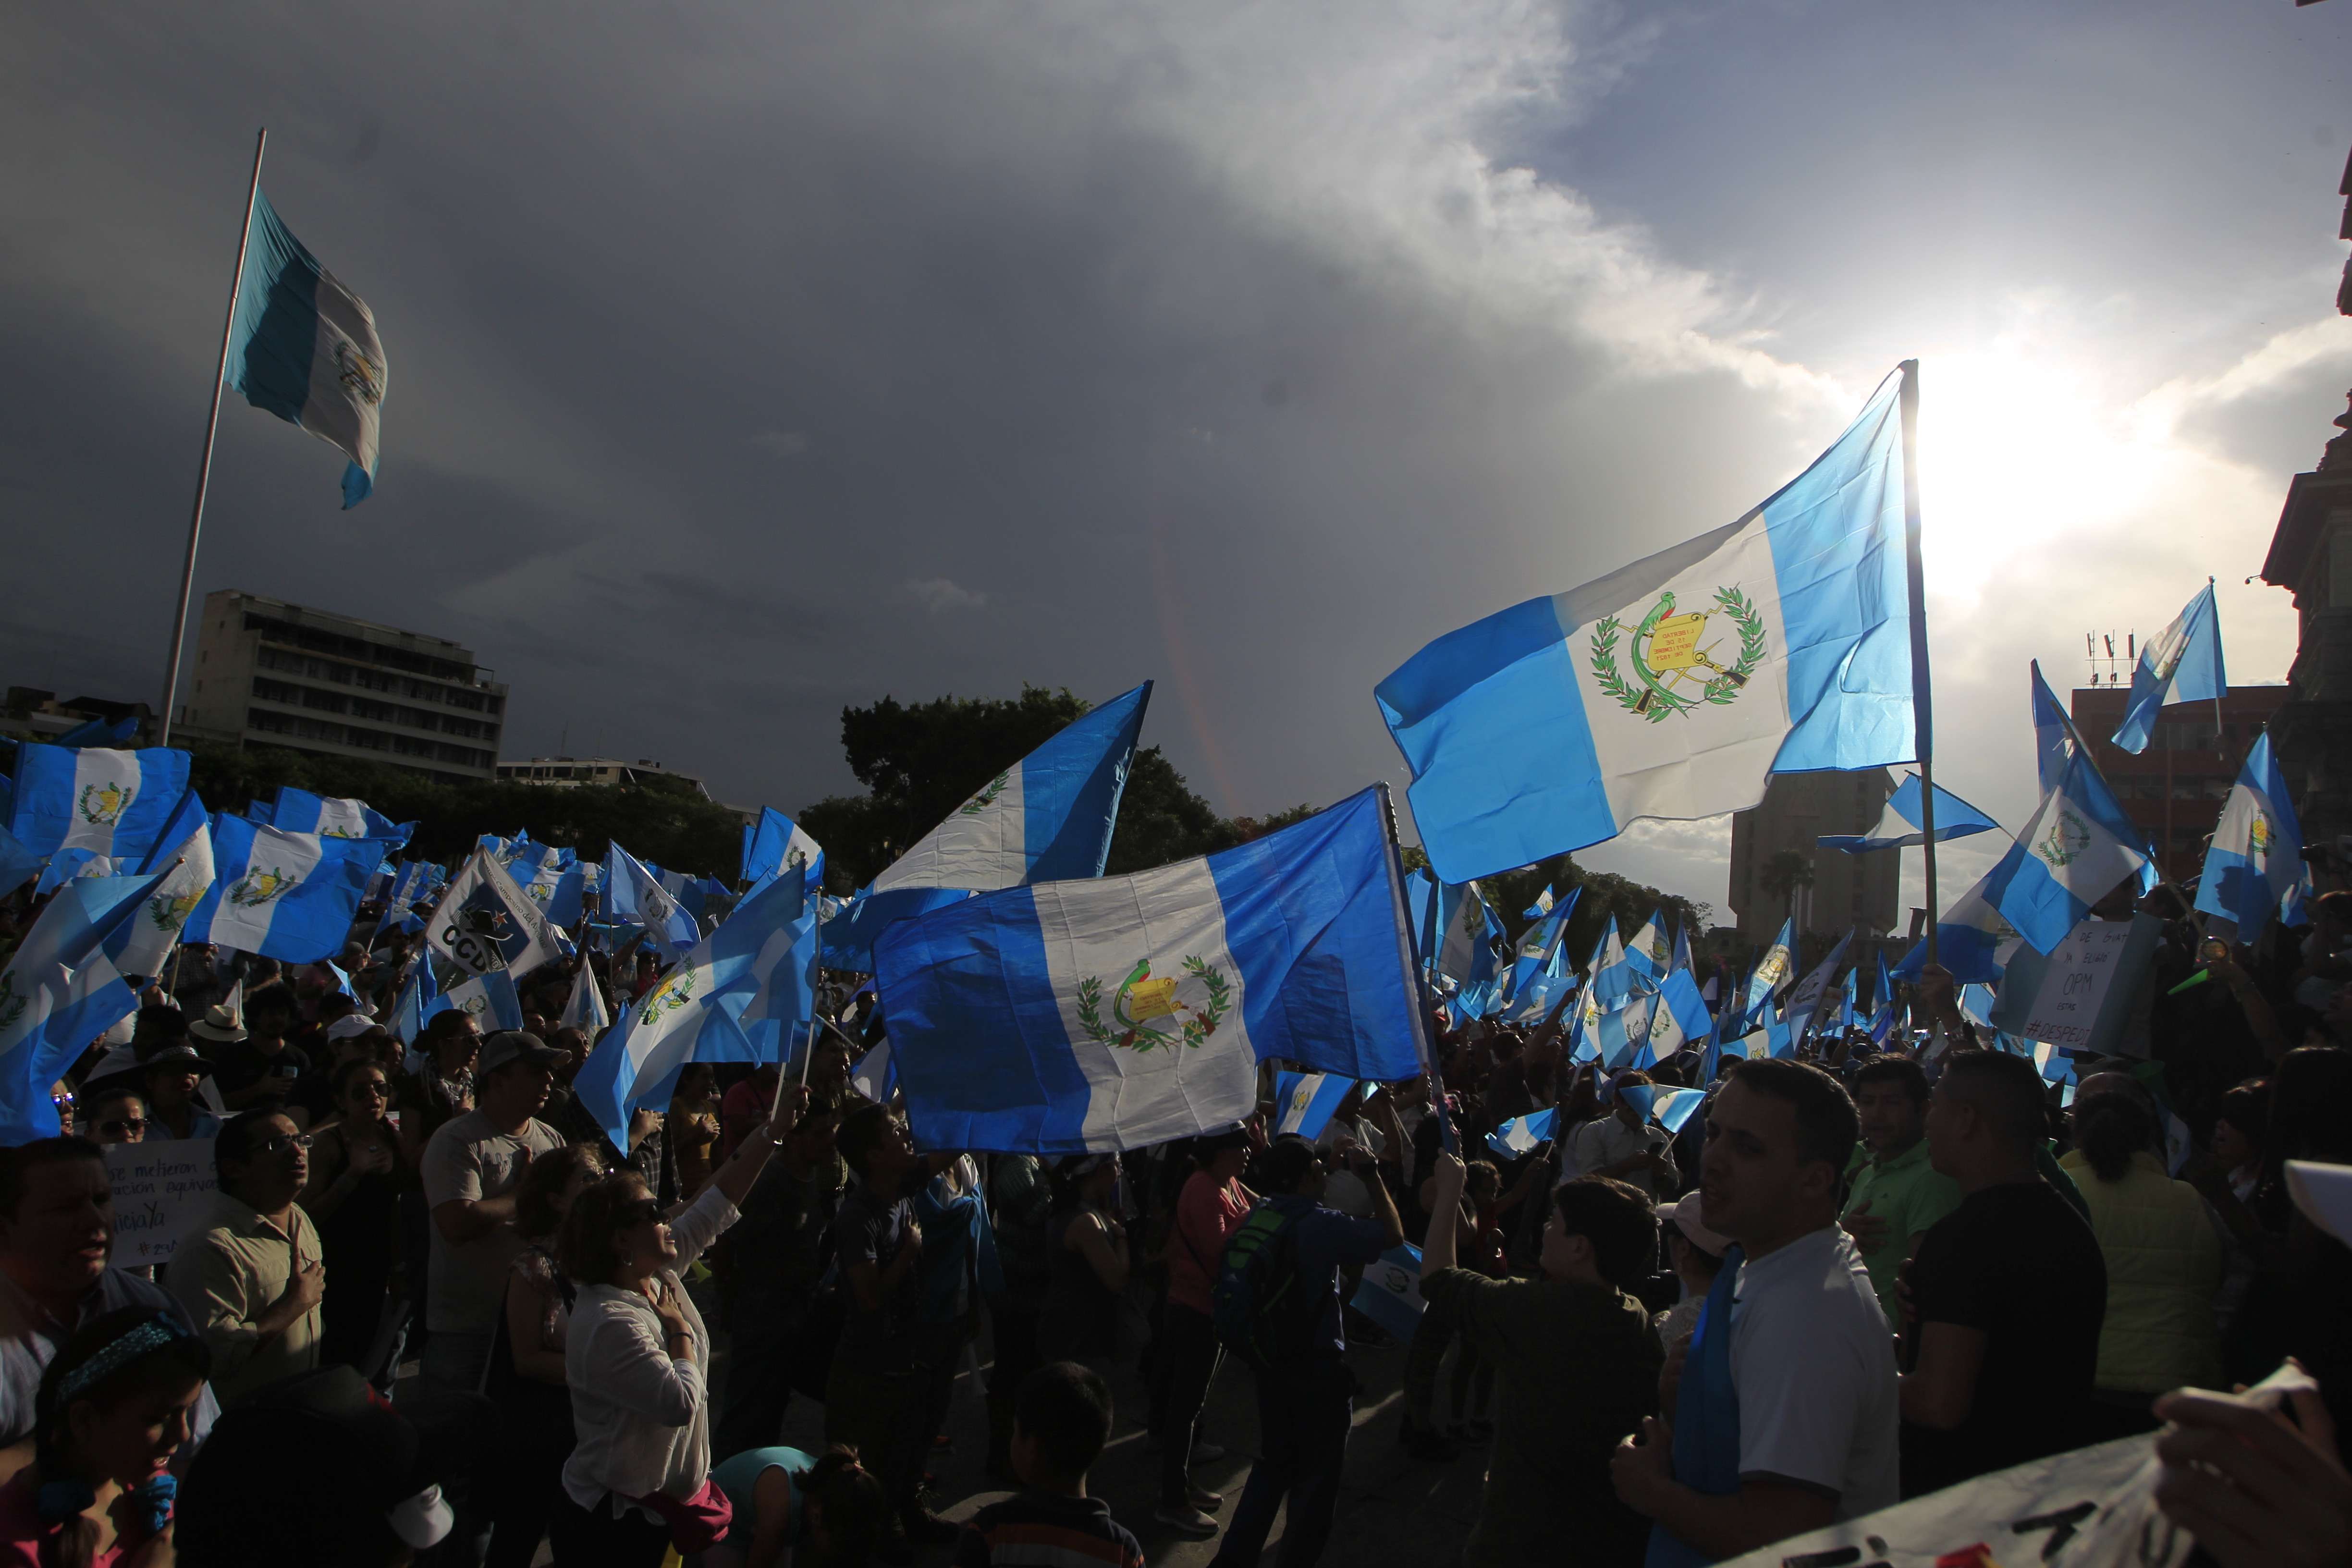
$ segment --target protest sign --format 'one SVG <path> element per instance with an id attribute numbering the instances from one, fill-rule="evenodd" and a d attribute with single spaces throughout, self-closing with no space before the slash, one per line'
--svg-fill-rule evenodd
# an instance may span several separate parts
<path id="1" fill-rule="evenodd" d="M 2160 921 L 2141 914 L 2127 922 L 2087 919 L 2078 923 L 2046 957 L 2033 952 L 2029 944 L 2017 950 L 2011 959 L 1991 1018 L 1995 1027 L 2025 1039 L 2050 1044 L 2076 1054 L 2105 1054 L 2116 1048 L 2141 995 Z M 2132 1055 L 2146 1055 L 2145 1044 Z"/>
<path id="2" fill-rule="evenodd" d="M 103 1150 L 114 1193 L 115 1241 L 110 1262 L 118 1268 L 142 1268 L 168 1261 L 183 1237 L 201 1231 L 208 1225 L 215 1189 L 214 1140 L 207 1138 L 105 1145 Z"/>

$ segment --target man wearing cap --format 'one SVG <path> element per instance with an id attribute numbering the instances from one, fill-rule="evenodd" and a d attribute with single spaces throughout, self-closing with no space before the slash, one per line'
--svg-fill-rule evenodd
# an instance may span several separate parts
<path id="1" fill-rule="evenodd" d="M 197 1099 L 205 1079 L 213 1072 L 215 1065 L 184 1040 L 161 1048 L 140 1068 L 138 1081 L 143 1089 L 152 1127 L 159 1137 L 176 1140 L 210 1138 L 217 1133 L 223 1121 Z"/>
<path id="2" fill-rule="evenodd" d="M 505 1295 L 506 1277 L 522 1242 L 512 1228 L 514 1192 L 533 1159 L 562 1147 L 561 1136 L 535 1116 L 548 1098 L 557 1053 L 520 1031 L 498 1031 L 485 1040 L 478 1060 L 475 1109 L 454 1117 L 434 1132 L 424 1152 L 419 1172 L 432 1219 L 427 1275 L 426 1322 L 430 1336 L 422 1353 L 422 1373 L 429 1384 L 443 1390 L 471 1392 L 478 1388 Z"/>
<path id="3" fill-rule="evenodd" d="M 31 1459 L 36 1396 L 45 1370 L 58 1350 L 82 1326 L 109 1311 L 127 1307 L 166 1312 L 194 1332 L 183 1308 L 162 1288 L 109 1264 L 115 1234 L 112 1182 L 99 1146 L 79 1138 L 61 1136 L 0 1151 L 0 1473 L 13 1474 Z M 191 1436 L 201 1439 L 219 1408 L 208 1388 L 192 1415 Z"/>
<path id="4" fill-rule="evenodd" d="M 309 1216 L 294 1201 L 308 1177 L 308 1139 L 286 1115 L 272 1111 L 249 1111 L 231 1119 L 215 1142 L 218 1181 L 210 1224 L 204 1232 L 182 1241 L 166 1270 L 166 1285 L 193 1318 L 212 1353 L 215 1388 L 226 1405 L 277 1379 L 312 1370 L 318 1365 L 321 1300 L 325 1286 L 321 1242 Z"/>

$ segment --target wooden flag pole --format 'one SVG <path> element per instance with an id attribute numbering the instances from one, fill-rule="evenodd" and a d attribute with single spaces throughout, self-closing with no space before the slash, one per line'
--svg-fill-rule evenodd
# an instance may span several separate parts
<path id="1" fill-rule="evenodd" d="M 1428 1034 L 1434 1000 L 1426 973 L 1417 961 L 1408 963 L 1416 979 L 1415 1044 L 1427 1077 L 1433 1113 L 1439 1118 L 1441 1145 L 1447 1153 L 1458 1153 L 1454 1132 L 1445 1107 L 1444 1086 Z M 1410 906 L 1396 816 L 1390 786 L 1384 780 L 1378 784 L 1389 848 L 1393 895 L 1398 911 L 1397 931 L 1405 956 L 1411 960 Z M 1430 874 L 1438 889 L 1433 893 L 1433 904 L 1443 890 L 1433 866 Z"/>
<path id="2" fill-rule="evenodd" d="M 1928 919 L 1926 933 L 1926 963 L 1937 964 L 1937 921 L 1940 914 L 1937 889 L 1934 787 L 1932 774 L 1932 715 L 1929 658 L 1926 622 L 1921 510 L 1916 442 L 1918 399 L 1918 361 L 1902 361 L 1899 399 L 1904 470 L 1904 507 L 1915 713 L 1915 749 L 1922 784 L 1922 817 L 1925 892 Z"/>
<path id="3" fill-rule="evenodd" d="M 202 521 L 226 378 L 226 359 L 234 335 L 244 266 L 249 245 L 252 217 L 257 196 L 258 178 L 266 150 L 267 128 L 258 131 L 247 201 L 226 312 L 188 533 L 182 582 L 167 661 L 167 668 L 155 745 L 169 745 Z"/>

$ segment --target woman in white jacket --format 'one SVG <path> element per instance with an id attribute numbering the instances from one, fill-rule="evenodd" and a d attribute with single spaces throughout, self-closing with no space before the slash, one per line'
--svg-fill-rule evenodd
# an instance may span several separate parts
<path id="1" fill-rule="evenodd" d="M 565 1368 L 578 1443 L 564 1469 L 549 1531 L 556 1562 L 567 1568 L 657 1568 L 673 1539 L 688 1555 L 707 1543 L 721 1497 L 709 1483 L 709 1335 L 678 1276 L 739 1216 L 737 1206 L 778 1143 L 766 1123 L 754 1127 L 694 1203 L 667 1215 L 634 1172 L 623 1171 L 583 1191 L 571 1205 L 558 1242 L 558 1261 L 581 1288 L 565 1337 Z"/>

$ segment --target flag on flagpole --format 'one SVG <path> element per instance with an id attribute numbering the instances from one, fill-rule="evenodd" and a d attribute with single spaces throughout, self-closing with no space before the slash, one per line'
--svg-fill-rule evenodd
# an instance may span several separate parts
<path id="1" fill-rule="evenodd" d="M 58 1134 L 60 1126 L 49 1089 L 69 1060 L 47 1034 L 53 1016 L 88 999 L 88 985 L 76 992 L 76 973 L 95 961 L 103 965 L 101 944 L 138 911 L 163 879 L 161 874 L 70 879 L 45 907 L 21 942 L 0 963 L 0 1145 L 15 1145 Z M 89 1043 L 87 1036 L 73 1047 L 76 1054 Z M 104 977 L 112 977 L 111 966 L 102 966 Z"/>
<path id="2" fill-rule="evenodd" d="M 924 1146 L 1053 1153 L 1136 1148 L 1232 1125 L 1255 1109 L 1257 1060 L 1271 1058 L 1354 1078 L 1394 1081 L 1415 1074 L 1428 1059 L 1404 895 L 1380 791 L 1369 789 L 1297 825 L 1218 854 L 1129 876 L 1003 889 L 887 928 L 876 945 L 877 977 L 912 1124 Z"/>
<path id="3" fill-rule="evenodd" d="M 606 911 L 616 922 L 644 926 L 652 941 L 667 945 L 673 952 L 683 952 L 695 947 L 703 936 L 693 916 L 652 871 L 614 840 L 611 843 L 606 862 L 609 887 L 605 901 Z"/>
<path id="4" fill-rule="evenodd" d="M 189 836 L 172 851 L 152 856 L 142 874 L 161 874 L 162 880 L 133 917 L 125 921 L 104 944 L 110 960 L 121 974 L 161 977 L 188 921 L 216 880 L 210 827 L 199 820 Z"/>
<path id="5" fill-rule="evenodd" d="M 1276 1134 L 1296 1134 L 1311 1140 L 1319 1138 L 1337 1109 L 1358 1080 L 1343 1074 L 1285 1072 L 1276 1074 L 1276 1104 L 1277 1108 Z"/>
<path id="6" fill-rule="evenodd" d="M 2218 699 L 2228 689 L 2214 588 L 2210 579 L 2158 637 L 2144 644 L 2135 670 L 2124 718 L 2112 739 L 2122 749 L 2137 754 L 2146 749 L 2159 710 L 2168 704 Z"/>
<path id="7" fill-rule="evenodd" d="M 387 839 L 394 849 L 405 847 L 417 826 L 416 822 L 395 824 L 357 798 L 327 798 L 289 785 L 281 785 L 268 824 L 284 831 L 314 833 L 331 837 Z"/>
<path id="8" fill-rule="evenodd" d="M 2196 910 L 2234 921 L 2241 940 L 2251 943 L 2305 875 L 2300 828 L 2285 779 L 2275 762 L 2266 730 L 2250 749 L 2210 840 L 2195 902 Z"/>
<path id="9" fill-rule="evenodd" d="M 1550 1107 L 1526 1116 L 1505 1119 L 1487 1136 L 1487 1145 L 1504 1160 L 1515 1160 L 1532 1152 L 1540 1143 L 1552 1137 L 1558 1116 L 1557 1107 Z"/>
<path id="10" fill-rule="evenodd" d="M 542 911 L 523 892 L 488 850 L 478 847 L 463 868 L 450 880 L 426 925 L 426 943 L 468 976 L 499 967 L 525 974 L 561 957 L 555 933 Z"/>
<path id="11" fill-rule="evenodd" d="M 1671 962 L 1673 950 L 1668 934 L 1664 909 L 1661 905 L 1634 933 L 1625 947 L 1626 959 L 1637 975 L 1654 984 L 1666 973 Z"/>
<path id="12" fill-rule="evenodd" d="M 266 195 L 256 189 L 227 358 L 226 384 L 254 405 L 305 429 L 343 452 L 349 460 L 342 480 L 344 510 L 356 506 L 371 493 L 377 468 L 380 407 L 387 387 L 387 363 L 370 309 L 316 259 L 283 225 Z"/>
<path id="13" fill-rule="evenodd" d="M 1766 1002 L 1787 985 L 1793 977 L 1795 938 L 1792 917 L 1789 917 L 1771 945 L 1759 960 L 1748 976 L 1742 1005 L 1742 1018 L 1751 1023 L 1758 1019 Z"/>
<path id="14" fill-rule="evenodd" d="M 2085 751 L 2071 760 L 2058 789 L 2048 795 L 1993 874 L 2009 871 L 1994 901 L 2001 914 L 2037 952 L 2047 954 L 2089 913 L 2090 908 L 2147 862 L 2144 840 Z"/>
<path id="15" fill-rule="evenodd" d="M 1898 374 L 1883 382 L 1852 426 L 1805 472 L 1743 518 L 1558 596 L 1530 600 L 1429 643 L 1375 689 L 1381 713 L 1415 778 L 1408 795 L 1431 865 L 1448 882 L 1501 872 L 1613 837 L 1636 818 L 1693 819 L 1758 805 L 1771 773 L 1862 769 L 1916 760 Z"/>
<path id="16" fill-rule="evenodd" d="M 783 814 L 772 807 L 763 807 L 758 823 L 745 825 L 740 880 L 750 884 L 779 872 L 789 864 L 800 864 L 812 883 L 822 882 L 824 850 L 806 831 Z"/>
<path id="17" fill-rule="evenodd" d="M 2013 858 L 2021 853 L 2013 845 L 2010 853 L 1937 919 L 1937 963 L 1953 975 L 1956 984 L 1998 984 L 2009 958 L 2021 938 L 1995 902 L 2013 872 Z M 1927 946 L 1923 938 L 1892 972 L 1892 977 L 1916 984 L 1923 975 Z M 1892 997 L 1889 987 L 1880 1000 Z"/>
<path id="18" fill-rule="evenodd" d="M 348 937 L 365 883 L 383 857 L 384 845 L 378 840 L 331 838 L 313 834 L 287 833 L 225 814 L 215 821 L 212 847 L 215 874 L 209 889 L 185 920 L 180 940 L 219 944 L 287 962 L 306 963 L 340 953 Z"/>
<path id="19" fill-rule="evenodd" d="M 602 990 L 590 964 L 583 962 L 575 976 L 570 996 L 558 1023 L 560 1027 L 581 1028 L 592 1046 L 611 1024 Z"/>

